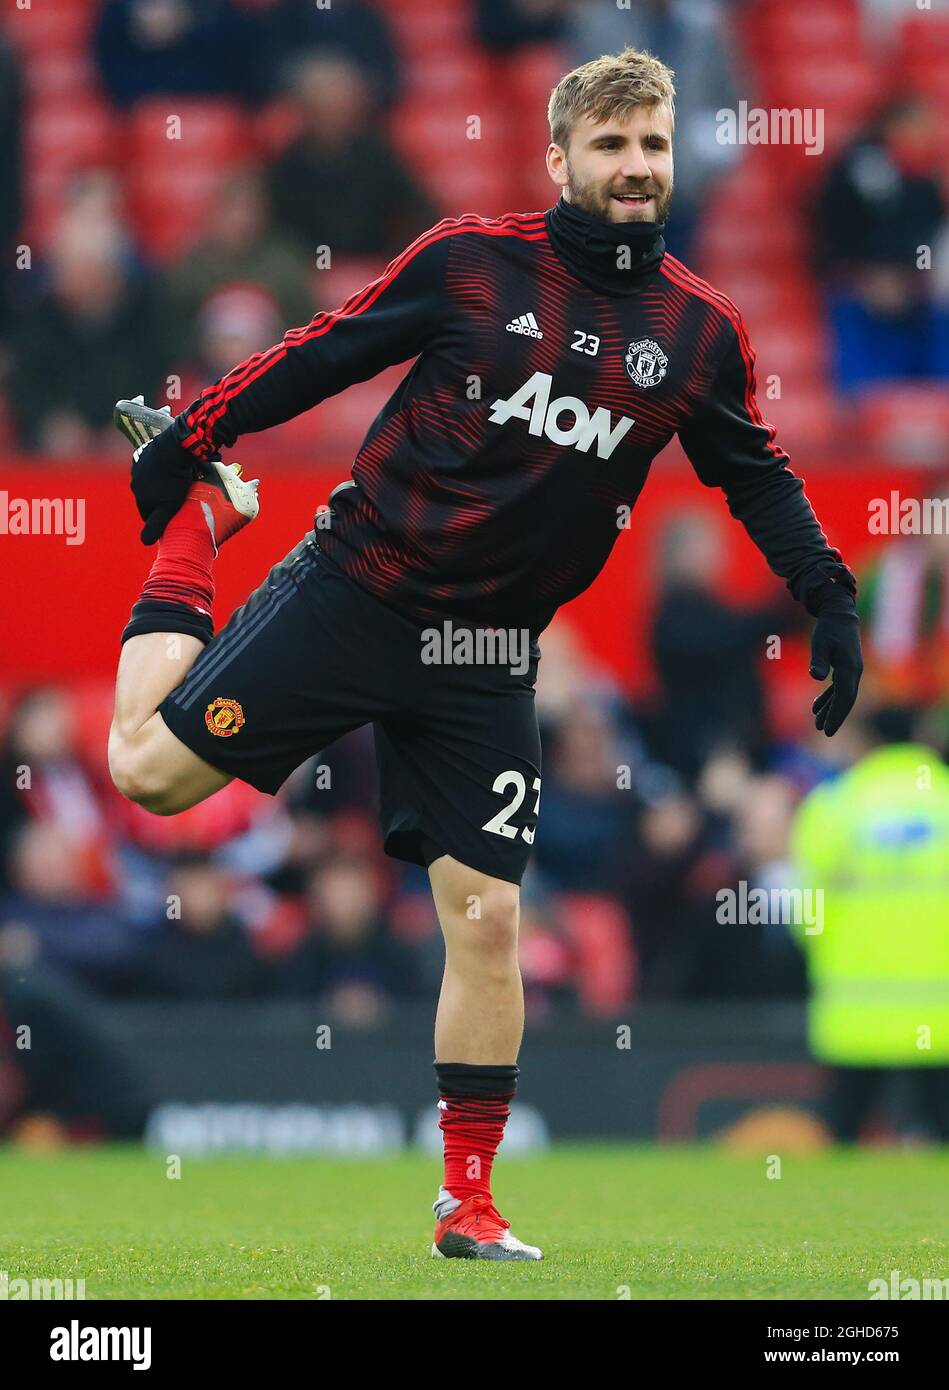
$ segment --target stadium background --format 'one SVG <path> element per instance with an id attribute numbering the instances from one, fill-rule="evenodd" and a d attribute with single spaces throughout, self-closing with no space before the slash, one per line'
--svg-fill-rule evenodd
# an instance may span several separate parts
<path id="1" fill-rule="evenodd" d="M 429 1022 L 440 973 L 438 933 L 423 876 L 383 860 L 374 827 L 371 749 L 358 735 L 313 760 L 274 802 L 236 783 L 187 815 L 160 821 L 123 802 L 109 785 L 103 758 L 119 633 L 146 567 L 126 483 L 127 449 L 108 423 L 114 398 L 139 391 L 180 408 L 221 371 L 372 278 L 407 241 L 439 217 L 548 207 L 544 112 L 550 87 L 570 64 L 642 37 L 680 72 L 674 250 L 742 306 L 758 356 L 760 397 L 829 534 L 861 579 L 868 670 L 858 712 L 831 745 L 810 730 L 807 626 L 714 493 L 706 493 L 675 446 L 662 455 L 605 574 L 545 634 L 539 700 L 545 733 L 545 790 L 535 864 L 525 884 L 523 960 L 528 1004 L 525 1102 L 508 1147 L 561 1135 L 683 1138 L 741 1126 L 760 1105 L 793 1107 L 812 1136 L 824 1079 L 805 1047 L 803 961 L 786 926 L 724 928 L 715 918 L 715 890 L 738 883 L 790 884 L 789 829 L 803 795 L 859 758 L 870 734 L 947 744 L 949 593 L 945 550 L 930 538 L 873 536 L 866 523 L 871 498 L 933 496 L 946 487 L 949 264 L 943 203 L 949 171 L 949 16 L 895 0 L 615 6 L 552 0 L 399 0 L 398 4 L 316 6 L 287 0 L 38 0 L 5 13 L 0 50 L 4 171 L 0 469 L 8 497 L 85 498 L 84 544 L 51 534 L 0 538 L 5 601 L 0 700 L 0 1133 L 29 1144 L 140 1132 L 146 1118 L 159 1145 L 377 1150 L 432 1131 Z M 404 369 L 395 367 L 282 428 L 243 441 L 235 456 L 264 479 L 262 518 L 218 564 L 219 623 L 308 524 Z M 824 109 L 826 150 L 718 145 L 714 112 L 738 103 Z M 869 148 L 895 186 L 842 206 L 826 194 Z M 25 1005 L 46 1021 L 54 1052 L 25 1066 L 13 1032 Z M 866 1135 L 920 1125 L 897 1110 L 877 1114 Z M 929 574 L 936 608 L 900 605 Z M 916 269 L 920 241 L 933 248 L 932 270 Z M 896 96 L 920 105 L 878 120 Z M 873 274 L 887 312 L 861 294 Z M 617 1025 L 631 1025 L 631 1049 L 617 1048 Z M 334 1041 L 324 1053 L 313 1037 L 328 1024 Z M 769 634 L 782 637 L 777 659 L 764 656 Z"/>

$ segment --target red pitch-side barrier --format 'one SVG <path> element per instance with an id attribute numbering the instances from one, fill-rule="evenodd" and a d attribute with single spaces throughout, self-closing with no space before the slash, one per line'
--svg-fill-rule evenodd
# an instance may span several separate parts
<path id="1" fill-rule="evenodd" d="M 0 575 L 3 585 L 2 685 L 9 686 L 51 678 L 70 681 L 109 677 L 117 660 L 119 636 L 153 555 L 138 541 L 138 523 L 123 466 L 75 462 L 65 465 L 0 457 Z M 721 518 L 728 542 L 727 566 L 721 582 L 732 596 L 750 604 L 781 589 L 739 524 L 730 519 L 721 492 L 703 487 L 689 470 L 671 458 L 657 461 L 633 514 L 631 528 L 621 532 L 608 565 L 596 584 L 561 612 L 579 631 L 590 654 L 616 675 L 632 693 L 643 693 L 649 687 L 648 624 L 654 602 L 657 547 L 665 523 L 688 510 L 704 510 Z M 235 543 L 225 548 L 217 565 L 216 619 L 218 626 L 312 524 L 313 511 L 348 472 L 348 461 L 329 467 L 261 467 L 263 505 L 259 519 Z M 925 476 L 917 472 L 874 467 L 856 472 L 824 463 L 808 475 L 807 492 L 830 539 L 858 570 L 881 541 L 868 533 L 868 502 L 898 487 L 903 496 L 925 496 Z M 3 535 L 3 515 L 17 498 L 84 499 L 85 533 L 82 544 L 67 544 L 63 535 Z"/>

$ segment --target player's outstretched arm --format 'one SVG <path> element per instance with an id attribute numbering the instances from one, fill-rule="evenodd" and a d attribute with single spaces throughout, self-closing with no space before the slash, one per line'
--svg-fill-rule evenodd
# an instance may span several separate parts
<path id="1" fill-rule="evenodd" d="M 862 670 L 859 624 L 855 606 L 856 580 L 837 550 L 830 546 L 804 492 L 803 481 L 790 471 L 788 455 L 775 443 L 774 429 L 761 418 L 754 392 L 754 358 L 740 320 L 701 408 L 679 432 L 680 440 L 702 483 L 723 488 L 731 514 L 741 521 L 775 573 L 786 580 L 789 590 L 817 620 L 812 639 L 810 674 L 819 681 L 832 674 L 832 682 L 813 704 L 816 727 L 830 737 L 837 731 L 855 703 Z"/>
<path id="2" fill-rule="evenodd" d="M 194 461 L 208 462 L 243 434 L 258 432 L 291 419 L 353 384 L 376 375 L 385 368 L 418 355 L 431 342 L 439 327 L 445 304 L 443 289 L 450 223 L 433 227 L 393 260 L 380 277 L 350 297 L 338 310 L 317 313 L 306 326 L 290 329 L 276 345 L 247 359 L 201 392 L 200 396 L 143 450 L 136 466 L 161 484 L 163 511 L 171 515 L 180 507 L 192 479 Z"/>

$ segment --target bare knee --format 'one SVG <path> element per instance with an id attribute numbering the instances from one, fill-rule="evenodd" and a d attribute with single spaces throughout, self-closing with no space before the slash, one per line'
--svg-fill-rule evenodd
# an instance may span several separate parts
<path id="1" fill-rule="evenodd" d="M 143 728 L 130 735 L 124 734 L 113 726 L 109 739 L 108 756 L 110 773 L 113 783 L 125 798 L 160 816 L 172 815 L 184 809 L 176 792 L 168 762 L 159 756 L 154 737 L 150 737 L 147 728 Z"/>
<path id="2" fill-rule="evenodd" d="M 502 955 L 516 951 L 519 914 L 519 889 L 516 885 L 493 879 L 490 885 L 474 896 L 475 914 L 473 918 L 477 943 L 481 950 Z"/>
<path id="3" fill-rule="evenodd" d="M 436 893 L 449 953 L 469 955 L 484 968 L 492 968 L 516 957 L 519 913 L 519 886 L 470 871 L 461 871 L 461 866 L 457 866 Z"/>

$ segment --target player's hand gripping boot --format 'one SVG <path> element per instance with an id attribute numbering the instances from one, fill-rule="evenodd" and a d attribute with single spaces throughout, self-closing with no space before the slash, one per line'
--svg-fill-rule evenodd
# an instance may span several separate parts
<path id="1" fill-rule="evenodd" d="M 443 1258 L 483 1259 L 505 1261 L 542 1260 L 543 1256 L 541 1249 L 523 1243 L 511 1233 L 509 1223 L 502 1218 L 487 1194 L 478 1193 L 460 1202 L 442 1187 L 433 1208 L 437 1219 L 432 1253 L 433 1257 Z"/>
<path id="2" fill-rule="evenodd" d="M 189 498 L 200 502 L 217 550 L 222 544 L 256 517 L 259 511 L 258 480 L 243 481 L 241 464 L 226 465 L 219 459 L 204 462 L 190 458 L 174 458 L 172 466 L 166 467 L 162 458 L 148 455 L 149 445 L 174 423 L 169 405 L 157 410 L 146 406 L 142 395 L 115 403 L 113 422 L 134 446 L 132 477 L 132 488 L 144 522 L 142 538 L 146 545 L 157 540 L 172 517 Z"/>

